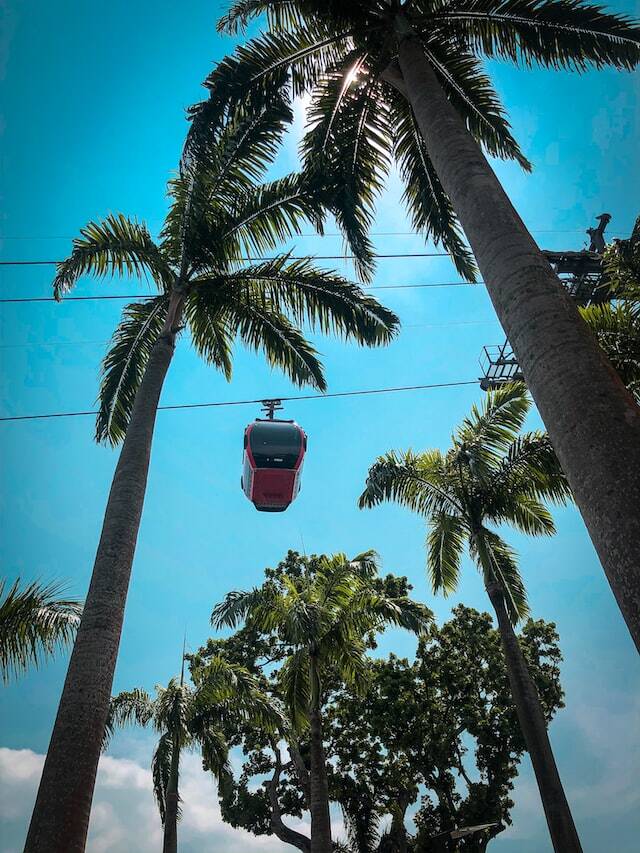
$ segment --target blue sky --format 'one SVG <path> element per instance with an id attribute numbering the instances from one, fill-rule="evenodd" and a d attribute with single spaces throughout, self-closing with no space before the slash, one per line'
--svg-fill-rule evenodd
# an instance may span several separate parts
<path id="1" fill-rule="evenodd" d="M 391 506 L 363 513 L 354 506 L 369 465 L 378 454 L 391 448 L 446 446 L 452 429 L 482 392 L 475 385 L 405 394 L 298 402 L 286 409 L 310 435 L 301 497 L 282 515 L 257 514 L 239 488 L 243 427 L 258 413 L 251 407 L 159 413 L 150 476 L 114 690 L 164 682 L 177 671 L 184 630 L 191 648 L 209 637 L 210 608 L 230 589 L 251 586 L 291 548 L 313 552 L 379 550 L 386 570 L 406 575 L 441 621 L 459 600 L 485 610 L 485 597 L 475 570 L 467 563 L 458 594 L 446 600 L 430 595 L 424 578 L 423 527 L 419 519 Z M 185 129 L 184 108 L 203 95 L 198 83 L 234 43 L 215 34 L 215 21 L 224 4 L 194 0 L 182 7 L 166 0 L 113 1 L 100 7 L 75 0 L 8 0 L 0 46 L 2 202 L 1 259 L 60 259 L 85 221 L 116 211 L 139 217 L 157 232 L 166 209 L 165 182 L 176 165 Z M 579 516 L 570 508 L 556 512 L 558 535 L 551 541 L 533 541 L 514 535 L 535 616 L 557 622 L 564 656 L 563 677 L 567 707 L 551 725 L 551 737 L 586 851 L 596 853 L 615 835 L 617 853 L 632 853 L 640 826 L 637 784 L 640 666 Z M 516 135 L 536 169 L 528 176 L 509 163 L 495 167 L 515 204 L 543 248 L 580 248 L 585 230 L 603 210 L 613 214 L 609 235 L 627 236 L 637 212 L 637 78 L 609 71 L 579 75 L 521 71 L 494 62 L 490 70 L 509 110 Z M 92 418 L 2 424 L 2 562 L 6 576 L 63 578 L 80 598 L 86 591 L 116 453 L 94 444 Z M 331 391 L 468 380 L 478 377 L 477 359 L 484 344 L 500 343 L 502 335 L 483 286 L 375 291 L 405 323 L 401 337 L 389 348 L 371 352 L 318 337 Z M 1 415 L 91 409 L 96 396 L 98 365 L 119 315 L 121 302 L 0 305 Z M 0 808 L 0 853 L 20 849 L 65 670 L 64 658 L 4 689 L 0 726 L 0 772 L 7 794 Z M 118 738 L 100 772 L 90 851 L 156 850 L 157 820 L 148 790 L 149 736 L 131 732 Z M 297 393 L 285 379 L 239 348 L 232 384 L 198 362 L 186 339 L 181 342 L 163 394 L 164 403 L 244 399 Z M 184 851 L 283 850 L 273 839 L 252 840 L 221 827 L 211 784 L 190 758 L 184 770 L 192 801 L 183 824 Z M 514 828 L 492 844 L 492 851 L 531 853 L 551 850 L 527 760 L 515 794 Z M 425 251 L 423 238 L 412 236 L 401 207 L 399 183 L 393 178 L 379 208 L 375 244 L 380 253 Z M 448 258 L 380 260 L 376 286 L 452 281 L 457 278 Z M 50 295 L 51 269 L 46 267 L 5 267 L 0 270 L 1 297 Z M 308 237 L 294 241 L 297 253 L 339 254 L 341 239 Z M 148 292 L 145 284 L 82 281 L 82 294 Z M 410 654 L 412 644 L 400 633 L 389 633 L 379 648 Z M 283 173 L 297 165 L 294 138 L 288 142 L 273 171 Z M 631 2 L 618 0 L 615 10 L 632 12 Z"/>

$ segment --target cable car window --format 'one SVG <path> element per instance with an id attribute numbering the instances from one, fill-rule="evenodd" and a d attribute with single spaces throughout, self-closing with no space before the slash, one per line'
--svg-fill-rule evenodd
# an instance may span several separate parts
<path id="1" fill-rule="evenodd" d="M 274 422 L 264 423 L 256 422 L 250 433 L 250 448 L 257 468 L 276 468 L 289 469 L 293 468 L 300 454 L 302 443 L 301 431 L 294 425 Z"/>

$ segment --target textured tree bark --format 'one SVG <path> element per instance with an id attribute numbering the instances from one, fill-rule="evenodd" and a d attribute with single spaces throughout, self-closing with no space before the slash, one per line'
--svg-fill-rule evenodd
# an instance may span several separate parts
<path id="1" fill-rule="evenodd" d="M 177 853 L 177 833 L 178 811 L 178 789 L 180 748 L 176 738 L 174 738 L 169 779 L 165 800 L 165 814 L 163 840 L 163 853 Z"/>
<path id="2" fill-rule="evenodd" d="M 510 687 L 523 737 L 532 762 L 553 846 L 556 853 L 581 853 L 582 849 L 554 758 L 543 712 L 536 689 L 507 612 L 502 591 L 497 583 L 487 583 L 486 588 L 496 614 L 503 648 L 505 656 Z"/>
<path id="3" fill-rule="evenodd" d="M 277 791 L 282 769 L 282 765 L 278 746 L 273 746 L 276 764 L 273 776 L 266 784 L 267 791 L 271 808 L 271 828 L 274 834 L 278 838 L 282 841 L 295 847 L 305 853 L 310 853 L 311 849 L 311 844 L 309 838 L 285 825 L 283 821 Z"/>
<path id="4" fill-rule="evenodd" d="M 179 321 L 183 297 L 175 293 L 170 303 L 165 329 L 155 345 L 135 401 L 130 422 L 113 478 L 90 585 L 66 677 L 25 846 L 25 853 L 82 853 L 85 847 L 98 762 L 110 698 L 129 582 L 146 487 L 153 433 L 160 394 L 174 351 L 175 328 Z"/>
<path id="5" fill-rule="evenodd" d="M 399 38 L 399 62 L 408 98 L 437 173 L 460 220 L 476 258 L 495 309 L 515 353 L 557 453 L 632 638 L 640 652 L 640 409 L 605 357 L 569 297 L 513 207 L 482 152 L 445 95 L 418 41 L 409 36 Z"/>
<path id="6" fill-rule="evenodd" d="M 313 707 L 310 712 L 310 802 L 311 824 L 311 853 L 332 853 L 332 845 L 327 774 L 326 773 L 326 759 L 324 750 L 321 713 L 319 707 Z"/>

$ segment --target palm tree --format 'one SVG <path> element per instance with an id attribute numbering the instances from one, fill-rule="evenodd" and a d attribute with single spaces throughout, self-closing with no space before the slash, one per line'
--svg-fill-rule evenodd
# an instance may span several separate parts
<path id="1" fill-rule="evenodd" d="M 38 666 L 44 659 L 53 656 L 57 649 L 71 644 L 82 613 L 82 606 L 77 600 L 65 598 L 62 584 L 56 582 L 47 584 L 32 582 L 22 587 L 19 578 L 5 591 L 5 580 L 0 578 L 0 669 L 3 682 L 8 683 L 12 675 L 16 677 L 27 670 L 30 665 Z"/>
<path id="2" fill-rule="evenodd" d="M 331 853 L 332 846 L 326 762 L 323 740 L 322 708 L 326 683 L 332 675 L 359 691 L 366 688 L 366 637 L 388 625 L 397 625 L 418 633 L 428 624 L 431 617 L 427 609 L 405 597 L 390 597 L 381 592 L 375 582 L 377 571 L 377 554 L 368 552 L 350 560 L 343 554 L 322 558 L 317 572 L 304 574 L 298 583 L 286 576 L 279 580 L 272 580 L 249 592 L 232 592 L 213 610 L 212 623 L 215 627 L 227 626 L 235 627 L 245 618 L 248 627 L 266 634 L 273 634 L 292 650 L 279 672 L 283 694 L 294 731 L 300 732 L 308 727 L 310 739 L 309 762 L 311 833 L 311 853 Z"/>
<path id="3" fill-rule="evenodd" d="M 221 64 L 209 79 L 213 101 L 202 106 L 202 117 L 220 95 L 244 98 L 247 89 L 268 91 L 272 80 L 288 68 L 295 93 L 312 92 L 311 128 L 303 143 L 307 166 L 323 182 L 336 217 L 366 272 L 369 246 L 366 237 L 375 199 L 393 158 L 406 184 L 405 197 L 415 228 L 443 243 L 467 277 L 472 263 L 457 230 L 458 220 L 465 232 L 500 321 L 515 352 L 558 455 L 631 635 L 640 649 L 640 409 L 613 371 L 501 186 L 482 151 L 527 163 L 511 134 L 499 98 L 481 64 L 482 57 L 504 59 L 521 65 L 580 71 L 607 66 L 631 70 L 640 60 L 640 30 L 628 17 L 610 14 L 582 0 L 253 0 L 236 0 L 219 27 L 234 33 L 256 15 L 265 13 L 270 32 L 239 48 L 236 57 Z"/>
<path id="4" fill-rule="evenodd" d="M 373 507 L 386 500 L 395 501 L 426 517 L 429 528 L 427 543 L 427 569 L 434 592 L 452 593 L 457 587 L 462 553 L 465 545 L 482 574 L 485 587 L 497 617 L 512 693 L 521 729 L 533 765 L 554 849 L 558 853 L 577 853 L 581 847 L 551 749 L 543 709 L 513 626 L 529 614 L 526 593 L 515 553 L 491 525 L 507 524 L 529 535 L 554 535 L 553 521 L 544 501 L 564 502 L 571 495 L 546 434 L 538 432 L 519 434 L 530 405 L 523 383 L 514 383 L 488 393 L 480 410 L 475 405 L 455 433 L 452 446 L 444 455 L 438 450 L 399 454 L 392 452 L 378 459 L 370 469 L 359 507 Z"/>
<path id="5" fill-rule="evenodd" d="M 370 346 L 388 343 L 397 330 L 398 318 L 353 284 L 306 261 L 292 261 L 285 255 L 248 265 L 240 261 L 243 253 L 262 253 L 298 231 L 305 219 L 321 227 L 315 200 L 296 174 L 257 186 L 253 185 L 271 160 L 290 110 L 285 100 L 274 97 L 257 115 L 240 108 L 225 113 L 200 158 L 189 154 L 169 186 L 171 206 L 157 244 L 144 224 L 117 214 L 87 225 L 75 241 L 70 257 L 59 265 L 54 283 L 54 295 L 61 299 L 82 275 L 128 275 L 152 278 L 159 295 L 127 306 L 104 362 L 96 438 L 115 444 L 124 439 L 109 498 L 84 613 L 75 644 L 45 764 L 26 846 L 27 853 L 43 850 L 78 853 L 84 850 L 101 741 L 107 714 L 127 592 L 145 492 L 158 401 L 179 334 L 186 323 L 195 349 L 205 360 L 231 378 L 233 339 L 263 354 L 269 364 L 283 370 L 293 382 L 325 389 L 323 369 L 315 350 L 299 328 L 301 324 Z"/>
<path id="6" fill-rule="evenodd" d="M 177 825 L 180 815 L 179 774 L 181 752 L 185 749 L 200 749 L 204 765 L 220 782 L 229 771 L 228 748 L 223 729 L 230 724 L 253 723 L 274 732 L 280 724 L 281 717 L 258 687 L 254 678 L 246 669 L 229 663 L 217 655 L 198 674 L 198 684 L 196 689 L 184 684 L 184 666 L 179 680 L 172 678 L 166 687 L 157 686 L 155 699 L 151 699 L 146 691 L 138 689 L 120 693 L 111 700 L 103 745 L 104 749 L 117 728 L 132 722 L 145 727 L 150 723 L 160 736 L 152 760 L 153 788 L 164 829 L 163 853 L 177 853 Z"/>

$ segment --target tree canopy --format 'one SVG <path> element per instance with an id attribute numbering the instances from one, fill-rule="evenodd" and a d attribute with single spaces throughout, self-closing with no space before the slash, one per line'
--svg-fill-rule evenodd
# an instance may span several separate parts
<path id="1" fill-rule="evenodd" d="M 489 832 L 492 837 L 510 823 L 511 791 L 524 747 L 511 698 L 499 637 L 488 615 L 460 606 L 441 628 L 431 624 L 420 639 L 414 659 L 376 657 L 375 635 L 366 638 L 366 691 L 353 690 L 334 670 L 326 673 L 323 707 L 330 796 L 343 810 L 348 836 L 343 842 L 352 853 L 396 853 L 432 849 L 426 839 L 457 826 L 484 823 L 489 812 L 498 825 Z M 309 745 L 307 732 L 290 729 L 284 740 L 257 726 L 244 726 L 229 732 L 230 744 L 243 750 L 242 769 L 225 779 L 218 792 L 224 821 L 259 835 L 273 834 L 303 851 L 308 850 L 308 838 L 287 825 L 287 819 L 300 819 L 308 806 Z M 246 667 L 275 702 L 286 704 L 286 693 L 278 673 L 293 649 L 281 636 L 261 633 L 248 624 L 225 639 L 212 639 L 189 659 L 196 675 L 209 659 L 219 656 Z M 541 621 L 524 623 L 520 639 L 548 719 L 563 705 L 558 666 L 561 659 L 554 625 Z M 297 582 L 319 568 L 319 560 L 290 552 L 277 569 L 266 569 L 267 583 Z M 381 589 L 398 596 L 411 593 L 406 578 L 389 575 L 376 581 Z M 483 851 L 487 835 L 466 840 L 464 850 Z"/>

